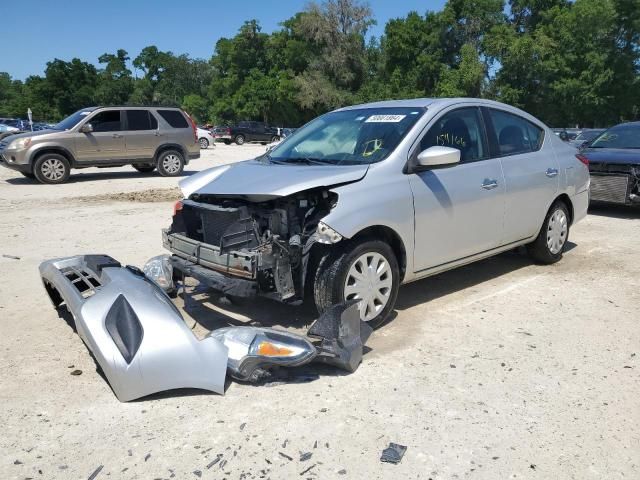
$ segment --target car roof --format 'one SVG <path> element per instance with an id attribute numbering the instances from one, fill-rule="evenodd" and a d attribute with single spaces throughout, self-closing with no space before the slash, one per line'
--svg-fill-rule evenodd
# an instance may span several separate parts
<path id="1" fill-rule="evenodd" d="M 436 107 L 441 108 L 457 104 L 472 103 L 478 106 L 492 107 L 508 111 L 521 116 L 530 120 L 537 124 L 546 126 L 543 122 L 525 111 L 513 106 L 503 103 L 486 99 L 461 97 L 457 98 L 421 98 L 397 100 L 391 100 L 367 103 L 345 107 L 335 111 L 344 111 L 368 108 L 391 108 L 395 107 L 418 108 Z"/>

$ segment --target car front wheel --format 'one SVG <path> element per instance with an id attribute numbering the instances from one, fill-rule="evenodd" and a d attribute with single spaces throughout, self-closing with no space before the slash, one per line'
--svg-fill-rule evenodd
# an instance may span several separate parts
<path id="1" fill-rule="evenodd" d="M 204 137 L 199 139 L 199 144 L 201 149 L 207 149 L 209 146 L 209 141 L 205 138 Z"/>
<path id="2" fill-rule="evenodd" d="M 238 145 L 243 145 L 245 142 L 245 137 L 242 135 L 237 135 L 235 138 L 235 143 Z"/>
<path id="3" fill-rule="evenodd" d="M 39 182 L 47 184 L 58 184 L 63 183 L 70 177 L 70 165 L 67 159 L 62 155 L 54 153 L 46 153 L 37 158 L 34 165 L 34 175 Z"/>
<path id="4" fill-rule="evenodd" d="M 319 263 L 314 282 L 314 300 L 320 314 L 331 306 L 351 300 L 359 300 L 358 306 L 361 320 L 366 321 L 373 329 L 381 326 L 387 319 L 395 304 L 400 278 L 398 262 L 391 248 L 387 243 L 377 240 L 366 239 L 357 242 L 347 241 L 322 257 Z"/>
<path id="5" fill-rule="evenodd" d="M 537 262 L 543 264 L 551 264 L 559 261 L 562 257 L 569 235 L 570 224 L 568 208 L 564 202 L 560 201 L 556 201 L 551 207 L 547 213 L 541 229 L 535 241 L 527 245 L 527 249 L 530 256 Z"/>

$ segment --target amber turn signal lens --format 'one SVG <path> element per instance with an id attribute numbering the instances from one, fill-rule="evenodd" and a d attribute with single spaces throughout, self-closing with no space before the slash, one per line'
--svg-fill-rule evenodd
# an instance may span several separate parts
<path id="1" fill-rule="evenodd" d="M 264 356 L 287 356 L 293 353 L 291 349 L 284 347 L 280 347 L 270 342 L 263 341 L 258 345 L 257 354 Z"/>

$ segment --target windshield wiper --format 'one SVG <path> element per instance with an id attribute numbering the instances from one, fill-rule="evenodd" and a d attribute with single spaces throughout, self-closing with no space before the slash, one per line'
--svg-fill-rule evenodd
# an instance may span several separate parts
<path id="1" fill-rule="evenodd" d="M 316 159 L 307 157 L 295 157 L 293 158 L 289 158 L 281 160 L 277 160 L 270 158 L 272 163 L 281 164 L 297 164 L 318 165 L 326 165 L 332 162 L 324 161 L 320 159 Z"/>

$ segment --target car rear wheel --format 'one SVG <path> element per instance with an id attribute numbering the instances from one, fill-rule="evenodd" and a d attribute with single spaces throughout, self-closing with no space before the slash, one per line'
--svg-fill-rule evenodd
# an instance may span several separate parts
<path id="1" fill-rule="evenodd" d="M 209 146 L 209 141 L 205 138 L 204 137 L 199 139 L 199 144 L 201 149 L 207 149 Z"/>
<path id="2" fill-rule="evenodd" d="M 141 165 L 133 165 L 133 168 L 142 173 L 149 173 L 154 171 L 156 167 L 155 165 L 149 164 L 143 164 Z"/>
<path id="3" fill-rule="evenodd" d="M 280 137 L 276 136 L 273 136 L 271 139 L 270 143 L 278 142 L 280 141 Z"/>
<path id="4" fill-rule="evenodd" d="M 238 145 L 243 145 L 245 142 L 245 137 L 242 135 L 237 135 L 235 138 L 235 143 Z"/>
<path id="5" fill-rule="evenodd" d="M 559 261 L 562 257 L 569 235 L 570 225 L 568 208 L 564 202 L 560 201 L 556 201 L 551 207 L 547 213 L 541 229 L 535 241 L 527 245 L 527 249 L 530 256 L 537 262 L 543 264 L 551 264 Z"/>
<path id="6" fill-rule="evenodd" d="M 54 153 L 46 153 L 37 158 L 34 165 L 34 177 L 40 182 L 46 184 L 58 184 L 63 183 L 70 177 L 70 165 L 67 159 L 62 155 Z"/>
<path id="7" fill-rule="evenodd" d="M 160 175 L 169 177 L 178 176 L 183 172 L 185 162 L 182 154 L 176 150 L 168 150 L 161 153 L 158 159 L 157 164 L 158 171 Z"/>
<path id="8" fill-rule="evenodd" d="M 381 326 L 387 319 L 395 304 L 400 278 L 398 262 L 391 248 L 387 243 L 377 240 L 366 239 L 358 242 L 348 242 L 334 246 L 335 250 L 327 254 L 320 260 L 314 281 L 314 300 L 319 313 L 323 312 L 331 306 L 351 300 L 359 300 L 360 318 L 374 328 Z"/>

